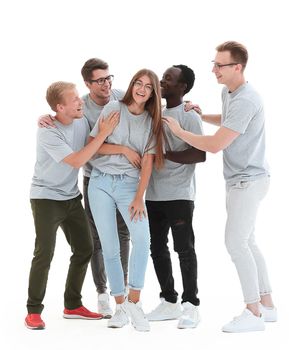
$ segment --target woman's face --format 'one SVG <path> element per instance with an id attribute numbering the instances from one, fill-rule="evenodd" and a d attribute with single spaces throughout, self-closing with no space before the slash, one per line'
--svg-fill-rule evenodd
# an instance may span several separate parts
<path id="1" fill-rule="evenodd" d="M 152 83 L 150 79 L 147 75 L 143 75 L 134 81 L 132 92 L 132 96 L 135 103 L 140 104 L 145 104 L 151 96 L 153 91 L 153 87 Z"/>

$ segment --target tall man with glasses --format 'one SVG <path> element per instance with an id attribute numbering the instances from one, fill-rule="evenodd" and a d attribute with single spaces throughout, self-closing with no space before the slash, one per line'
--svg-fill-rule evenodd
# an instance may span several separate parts
<path id="1" fill-rule="evenodd" d="M 213 136 L 202 136 L 183 130 L 174 118 L 166 118 L 165 121 L 170 128 L 177 136 L 198 149 L 214 153 L 223 150 L 224 175 L 226 182 L 226 197 L 227 219 L 225 233 L 225 241 L 227 249 L 236 267 L 240 280 L 246 306 L 242 314 L 224 326 L 222 330 L 226 332 L 237 332 L 260 331 L 265 329 L 264 321 L 277 321 L 277 313 L 271 297 L 271 288 L 266 267 L 265 261 L 255 241 L 254 230 L 255 222 L 259 206 L 268 191 L 270 178 L 268 166 L 265 157 L 265 137 L 263 104 L 259 95 L 245 79 L 244 72 L 248 58 L 248 51 L 242 44 L 232 41 L 228 41 L 218 46 L 212 70 L 218 82 L 225 85 L 222 92 L 222 115 L 202 115 L 203 120 L 220 127 Z"/>

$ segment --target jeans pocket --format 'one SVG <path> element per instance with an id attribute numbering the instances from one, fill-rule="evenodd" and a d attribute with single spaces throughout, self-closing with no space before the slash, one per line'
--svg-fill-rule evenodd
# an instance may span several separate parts
<path id="1" fill-rule="evenodd" d="M 234 187 L 240 189 L 245 189 L 249 187 L 250 183 L 250 181 L 242 180 L 238 182 L 237 182 Z"/>
<path id="2" fill-rule="evenodd" d="M 125 184 L 138 185 L 139 181 L 139 178 L 134 177 L 126 175 L 125 174 L 123 180 Z"/>
<path id="3" fill-rule="evenodd" d="M 91 174 L 91 179 L 96 179 L 102 174 L 99 170 L 95 169 L 94 168 Z"/>

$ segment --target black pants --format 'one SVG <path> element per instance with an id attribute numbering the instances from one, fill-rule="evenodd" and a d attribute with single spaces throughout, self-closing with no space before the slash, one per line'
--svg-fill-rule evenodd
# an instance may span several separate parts
<path id="1" fill-rule="evenodd" d="M 31 199 L 31 204 L 34 220 L 36 236 L 35 242 L 34 257 L 32 261 L 29 279 L 29 283 L 27 307 L 28 313 L 41 313 L 43 309 L 44 305 L 42 304 L 45 294 L 49 271 L 55 248 L 57 228 L 61 227 L 71 248 L 72 254 L 66 281 L 64 297 L 64 306 L 69 309 L 74 309 L 82 305 L 81 296 L 81 291 L 84 280 L 93 249 L 93 245 L 87 217 L 81 203 L 81 195 L 76 198 L 69 200 L 60 201 L 47 199 Z"/>
<path id="2" fill-rule="evenodd" d="M 197 260 L 194 247 L 195 238 L 192 223 L 194 207 L 194 202 L 187 200 L 176 200 L 172 201 L 146 201 L 150 228 L 151 240 L 151 255 L 156 273 L 161 289 L 160 297 L 162 297 L 169 302 L 176 303 L 178 294 L 174 288 L 174 283 L 170 253 L 167 245 L 169 229 L 171 228 L 173 239 L 174 249 L 178 254 L 182 277 L 183 287 L 182 302 L 189 302 L 195 305 L 199 305 L 199 300 L 197 297 L 198 288 L 197 287 Z"/>

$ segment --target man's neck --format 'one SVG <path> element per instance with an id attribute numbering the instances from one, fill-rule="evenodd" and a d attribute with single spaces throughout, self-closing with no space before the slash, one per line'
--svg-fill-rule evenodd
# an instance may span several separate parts
<path id="1" fill-rule="evenodd" d="M 93 93 L 89 93 L 90 98 L 98 105 L 101 106 L 105 106 L 110 100 L 110 96 L 106 98 L 101 98 L 92 94 Z"/>
<path id="2" fill-rule="evenodd" d="M 226 85 L 230 92 L 234 92 L 235 91 L 242 85 L 246 82 L 245 78 L 246 77 L 242 76 L 240 78 L 233 81 L 228 84 L 226 84 Z"/>
<path id="3" fill-rule="evenodd" d="M 72 123 L 74 119 L 66 116 L 67 115 L 60 114 L 56 114 L 55 117 L 56 120 L 60 123 L 64 125 L 68 125 Z"/>
<path id="4" fill-rule="evenodd" d="M 183 97 L 181 96 L 177 96 L 175 97 L 171 97 L 166 99 L 166 107 L 169 108 L 173 108 L 178 106 L 183 103 Z"/>

